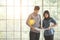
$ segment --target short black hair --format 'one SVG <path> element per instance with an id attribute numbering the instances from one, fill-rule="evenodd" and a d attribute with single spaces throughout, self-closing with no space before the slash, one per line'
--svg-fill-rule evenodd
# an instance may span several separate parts
<path id="1" fill-rule="evenodd" d="M 48 14 L 49 19 L 50 18 L 50 14 L 48 10 L 45 10 L 43 14 L 44 18 L 46 13 L 47 14 Z"/>
<path id="2" fill-rule="evenodd" d="M 39 6 L 35 6 L 34 9 L 35 10 L 39 10 L 41 8 Z"/>

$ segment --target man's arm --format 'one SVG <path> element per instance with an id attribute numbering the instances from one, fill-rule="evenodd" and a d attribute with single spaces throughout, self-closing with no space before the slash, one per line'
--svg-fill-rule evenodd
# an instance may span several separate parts
<path id="1" fill-rule="evenodd" d="M 30 14 L 26 22 L 26 24 L 33 30 L 35 30 L 33 26 L 29 25 L 29 23 L 28 23 L 32 16 Z"/>

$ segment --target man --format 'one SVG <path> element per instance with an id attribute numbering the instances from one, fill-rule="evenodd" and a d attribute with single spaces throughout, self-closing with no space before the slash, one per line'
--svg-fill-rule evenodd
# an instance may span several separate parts
<path id="1" fill-rule="evenodd" d="M 41 23 L 41 18 L 39 14 L 38 14 L 40 7 L 39 6 L 35 6 L 34 11 L 32 14 L 30 14 L 26 22 L 26 23 L 30 28 L 30 35 L 29 33 L 30 37 L 30 40 L 39 40 L 40 35 L 40 31 L 39 31 L 34 28 L 40 28 L 41 26 L 40 27 Z M 33 18 L 35 20 L 35 24 L 33 25 L 29 25 L 29 23 L 28 23 L 31 18 Z"/>

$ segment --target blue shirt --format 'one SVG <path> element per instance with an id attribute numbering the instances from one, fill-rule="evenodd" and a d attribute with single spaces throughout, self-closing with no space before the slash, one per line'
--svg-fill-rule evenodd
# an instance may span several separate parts
<path id="1" fill-rule="evenodd" d="M 56 21 L 52 18 L 47 18 L 49 19 L 44 19 L 43 22 L 43 28 L 48 28 L 49 27 L 51 22 L 55 24 L 56 24 Z M 44 35 L 49 36 L 49 35 L 53 35 L 54 33 L 54 29 L 52 27 L 50 30 L 46 30 L 44 31 Z"/>

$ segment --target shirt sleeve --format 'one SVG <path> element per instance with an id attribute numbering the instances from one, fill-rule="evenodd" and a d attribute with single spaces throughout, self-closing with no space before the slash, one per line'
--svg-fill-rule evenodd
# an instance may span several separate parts
<path id="1" fill-rule="evenodd" d="M 51 17 L 51 22 L 55 24 L 56 24 L 56 21 L 52 18 Z"/>

